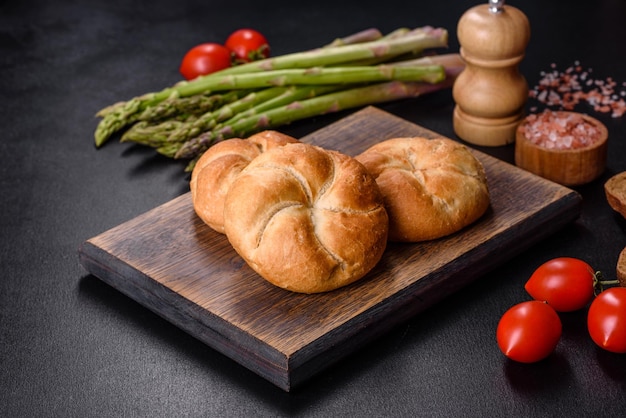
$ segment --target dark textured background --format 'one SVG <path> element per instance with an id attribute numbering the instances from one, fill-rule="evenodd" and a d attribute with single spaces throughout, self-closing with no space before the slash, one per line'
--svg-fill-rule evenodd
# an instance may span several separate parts
<path id="1" fill-rule="evenodd" d="M 597 181 L 577 189 L 584 197 L 582 216 L 576 222 L 311 380 L 296 392 L 287 394 L 192 338 L 85 272 L 78 262 L 77 249 L 83 241 L 188 191 L 184 164 L 158 157 L 152 150 L 113 141 L 98 151 L 93 147 L 94 113 L 108 104 L 171 85 L 178 80 L 177 66 L 184 52 L 197 43 L 222 40 L 237 27 L 254 27 L 267 35 L 276 55 L 319 46 L 333 39 L 372 26 L 387 32 L 401 26 L 442 25 L 450 30 L 450 49 L 457 52 L 456 23 L 464 11 L 477 2 L 335 1 L 88 1 L 20 1 L 0 1 L 0 263 L 0 360 L 0 416 L 392 416 L 614 416 L 626 410 L 626 356 L 599 351 L 587 336 L 584 311 L 563 315 L 564 335 L 554 355 L 537 365 L 519 365 L 506 360 L 495 345 L 495 329 L 500 315 L 509 307 L 528 298 L 522 287 L 529 275 L 544 260 L 563 255 L 583 258 L 612 278 L 618 253 L 626 244 L 626 222 L 609 209 L 601 185 L 611 174 L 626 170 L 626 128 L 623 119 L 592 113 L 607 124 L 610 134 L 608 171 Z M 594 70 L 594 77 L 626 81 L 626 2 L 619 0 L 580 1 L 511 1 L 529 16 L 533 35 L 521 68 L 532 87 L 553 62 L 563 69 L 577 60 Z M 454 104 L 449 91 L 379 107 L 453 138 L 451 115 Z M 346 112 L 296 123 L 282 130 L 299 137 L 350 113 Z M 511 163 L 513 146 L 485 150 Z"/>

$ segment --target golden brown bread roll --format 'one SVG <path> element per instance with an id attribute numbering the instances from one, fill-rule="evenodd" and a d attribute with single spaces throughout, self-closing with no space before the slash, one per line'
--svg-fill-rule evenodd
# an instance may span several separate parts
<path id="1" fill-rule="evenodd" d="M 225 197 L 230 185 L 236 177 L 254 158 L 270 149 L 290 143 L 298 142 L 295 138 L 278 132 L 268 130 L 253 135 L 246 139 L 233 138 L 215 144 L 204 153 L 197 162 L 192 172 L 190 186 L 194 209 L 198 216 L 210 227 L 220 233 L 224 232 L 223 210 Z"/>
<path id="2" fill-rule="evenodd" d="M 613 176 L 605 183 L 604 187 L 607 200 L 612 209 L 619 213 L 626 218 L 626 171 L 617 174 Z"/>
<path id="3" fill-rule="evenodd" d="M 257 273 L 278 287 L 301 293 L 315 293 L 333 290 L 360 279 L 378 263 L 386 247 L 388 220 L 381 195 L 374 180 L 364 167 L 351 157 L 304 143 L 299 143 L 271 149 L 254 159 L 237 177 L 230 187 L 225 201 L 224 214 L 225 233 L 233 247 Z"/>
<path id="4" fill-rule="evenodd" d="M 390 241 L 415 242 L 435 239 L 451 234 L 476 221 L 488 208 L 490 200 L 486 176 L 482 165 L 464 145 L 448 139 L 429 139 L 418 137 L 411 138 L 393 138 L 374 145 L 356 157 L 374 177 L 383 195 L 389 218 L 389 237 Z"/>
<path id="5" fill-rule="evenodd" d="M 617 266 L 616 267 L 616 275 L 621 287 L 626 287 L 626 248 L 624 248 L 621 252 L 618 258 Z"/>

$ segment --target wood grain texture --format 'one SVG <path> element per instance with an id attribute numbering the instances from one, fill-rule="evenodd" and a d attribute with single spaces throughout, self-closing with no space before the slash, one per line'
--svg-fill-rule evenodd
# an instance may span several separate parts
<path id="1" fill-rule="evenodd" d="M 586 184 L 596 179 L 605 171 L 608 148 L 608 129 L 602 122 L 586 114 L 566 111 L 555 111 L 551 114 L 555 120 L 554 124 L 566 122 L 570 119 L 577 122 L 568 121 L 568 125 L 589 125 L 583 129 L 588 132 L 592 126 L 599 135 L 594 143 L 581 148 L 553 149 L 538 145 L 525 136 L 526 129 L 533 131 L 530 127 L 535 122 L 531 122 L 527 119 L 519 125 L 516 131 L 515 152 L 515 163 L 518 167 L 565 186 L 577 186 Z M 544 131 L 552 129 L 544 127 Z"/>
<path id="2" fill-rule="evenodd" d="M 530 39 L 530 24 L 527 17 L 521 10 L 509 5 L 498 7 L 499 11 L 493 12 L 492 5 L 485 2 L 469 9 L 460 18 L 457 25 L 457 36 L 461 46 L 460 53 L 467 65 L 455 81 L 453 88 L 453 96 L 456 104 L 453 114 L 453 125 L 455 134 L 472 144 L 487 146 L 499 146 L 515 142 L 516 127 L 525 115 L 524 106 L 528 97 L 528 85 L 518 67 L 525 54 L 525 50 Z"/>
<path id="3" fill-rule="evenodd" d="M 492 200 L 490 209 L 477 223 L 447 238 L 420 244 L 390 244 L 381 261 L 365 278 L 352 285 L 329 293 L 308 295 L 292 293 L 273 286 L 254 273 L 233 250 L 224 235 L 218 234 L 202 223 L 193 211 L 190 192 L 86 241 L 79 249 L 79 259 L 88 271 L 191 334 L 284 390 L 288 391 L 381 334 L 467 284 L 577 217 L 580 211 L 580 197 L 576 192 L 538 177 L 484 154 L 476 152 L 486 169 Z M 370 106 L 306 137 L 302 141 L 355 155 L 374 143 L 391 137 L 420 135 L 433 138 L 440 135 Z"/>

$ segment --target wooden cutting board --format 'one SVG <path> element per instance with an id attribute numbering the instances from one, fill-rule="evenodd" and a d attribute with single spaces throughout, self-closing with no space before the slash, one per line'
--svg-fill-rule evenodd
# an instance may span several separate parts
<path id="1" fill-rule="evenodd" d="M 446 238 L 421 244 L 390 244 L 377 267 L 357 283 L 329 293 L 310 295 L 292 293 L 273 286 L 254 273 L 230 246 L 226 238 L 205 226 L 193 212 L 190 192 L 84 242 L 79 249 L 79 258 L 86 270 L 210 346 L 286 391 L 290 390 L 370 341 L 467 284 L 578 217 L 582 198 L 574 191 L 521 170 L 512 165 L 475 151 L 476 155 L 485 166 L 491 193 L 491 208 L 479 221 L 462 231 Z M 303 141 L 355 155 L 374 143 L 396 136 L 440 136 L 435 133 L 370 106 L 305 137 Z"/>

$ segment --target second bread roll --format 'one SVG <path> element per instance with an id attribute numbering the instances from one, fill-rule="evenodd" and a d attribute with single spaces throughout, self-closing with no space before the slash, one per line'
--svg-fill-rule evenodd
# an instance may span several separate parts
<path id="1" fill-rule="evenodd" d="M 270 150 L 256 158 L 236 177 L 226 197 L 224 212 L 225 233 L 233 247 L 257 273 L 276 286 L 295 292 L 315 293 L 333 290 L 360 279 L 378 263 L 387 244 L 388 218 L 379 189 L 371 175 L 354 159 L 345 155 L 299 142 Z"/>
<path id="2" fill-rule="evenodd" d="M 253 135 L 246 139 L 233 138 L 215 144 L 204 153 L 197 162 L 191 175 L 190 188 L 195 212 L 206 224 L 216 231 L 222 233 L 224 232 L 224 223 L 223 212 L 225 196 L 231 184 L 239 173 L 256 157 L 269 150 L 290 143 L 298 142 L 295 138 L 272 130 L 268 130 Z"/>
<path id="3" fill-rule="evenodd" d="M 383 196 L 390 220 L 389 240 L 393 241 L 406 242 L 417 242 L 439 238 L 457 231 L 477 220 L 487 209 L 490 203 L 489 193 L 485 173 L 482 165 L 463 144 L 444 138 L 432 139 L 413 137 L 411 138 L 393 138 L 374 145 L 356 157 L 368 170 L 374 176 Z"/>

